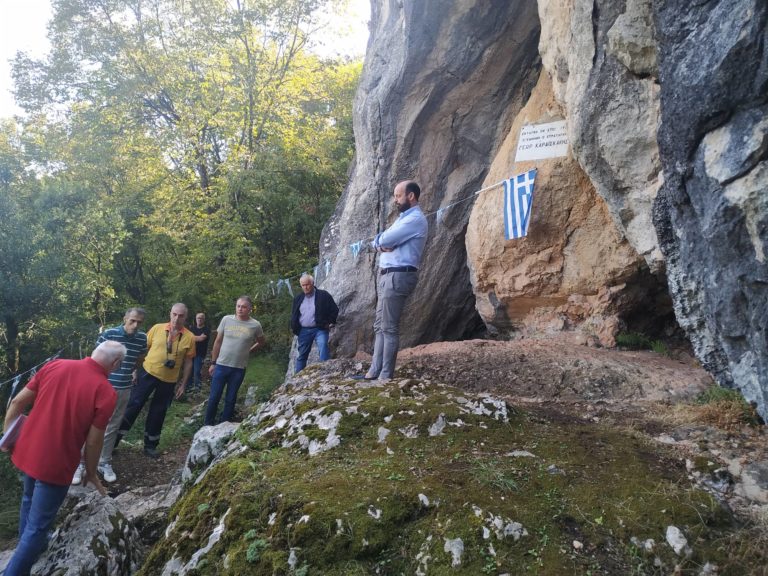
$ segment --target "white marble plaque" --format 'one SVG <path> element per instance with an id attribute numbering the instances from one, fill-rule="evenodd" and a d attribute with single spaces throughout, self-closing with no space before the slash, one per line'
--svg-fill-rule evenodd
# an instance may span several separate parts
<path id="1" fill-rule="evenodd" d="M 568 152 L 568 141 L 566 129 L 566 123 L 564 120 L 544 124 L 532 125 L 526 125 L 521 129 L 516 153 L 515 162 L 534 160 L 566 156 Z"/>

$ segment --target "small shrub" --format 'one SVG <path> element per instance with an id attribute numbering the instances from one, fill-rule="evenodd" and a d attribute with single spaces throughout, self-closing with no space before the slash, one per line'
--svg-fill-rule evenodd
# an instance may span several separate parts
<path id="1" fill-rule="evenodd" d="M 655 352 L 661 355 L 666 356 L 670 356 L 670 352 L 668 348 L 664 342 L 660 340 L 655 340 L 650 343 L 650 348 Z"/>
<path id="2" fill-rule="evenodd" d="M 249 563 L 254 563 L 258 562 L 260 558 L 262 553 L 268 546 L 267 542 L 263 539 L 257 539 L 252 542 L 249 546 L 246 553 L 246 558 Z"/>
<path id="3" fill-rule="evenodd" d="M 650 338 L 643 334 L 634 332 L 623 332 L 616 335 L 616 342 L 617 346 L 633 350 L 650 349 L 652 348 L 652 344 Z"/>
<path id="4" fill-rule="evenodd" d="M 760 419 L 754 407 L 744 399 L 740 392 L 736 390 L 713 386 L 699 395 L 696 400 L 699 405 L 699 418 L 703 421 L 725 429 L 736 428 L 745 425 L 755 426 L 760 423 Z"/>

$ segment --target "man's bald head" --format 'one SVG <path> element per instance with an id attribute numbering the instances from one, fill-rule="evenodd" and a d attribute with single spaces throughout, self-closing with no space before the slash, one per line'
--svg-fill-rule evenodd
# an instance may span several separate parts
<path id="1" fill-rule="evenodd" d="M 92 359 L 102 366 L 109 374 L 119 367 L 125 357 L 127 351 L 124 345 L 116 341 L 108 340 L 99 344 L 93 351 L 91 355 Z"/>
<path id="2" fill-rule="evenodd" d="M 411 180 L 407 180 L 399 183 L 395 186 L 393 194 L 394 200 L 399 212 L 403 213 L 413 207 L 418 205 L 421 190 L 417 183 Z"/>

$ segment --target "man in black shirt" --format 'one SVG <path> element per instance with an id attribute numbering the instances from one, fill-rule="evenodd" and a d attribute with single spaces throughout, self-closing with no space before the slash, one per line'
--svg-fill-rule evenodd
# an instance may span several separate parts
<path id="1" fill-rule="evenodd" d="M 209 343 L 210 329 L 206 322 L 206 317 L 204 313 L 200 312 L 196 314 L 195 323 L 190 329 L 193 334 L 196 348 L 196 354 L 193 360 L 193 381 L 190 389 L 190 393 L 196 393 L 201 391 L 202 383 L 202 379 L 201 375 L 203 363 L 207 353 Z"/>

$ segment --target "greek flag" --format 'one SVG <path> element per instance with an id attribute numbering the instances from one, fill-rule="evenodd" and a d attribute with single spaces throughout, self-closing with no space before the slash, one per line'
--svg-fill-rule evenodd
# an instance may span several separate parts
<path id="1" fill-rule="evenodd" d="M 506 240 L 521 238 L 527 235 L 534 189 L 534 179 L 538 170 L 534 169 L 526 173 L 517 175 L 504 182 L 504 223 Z"/>

